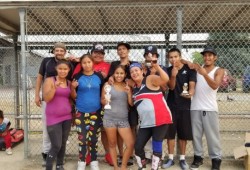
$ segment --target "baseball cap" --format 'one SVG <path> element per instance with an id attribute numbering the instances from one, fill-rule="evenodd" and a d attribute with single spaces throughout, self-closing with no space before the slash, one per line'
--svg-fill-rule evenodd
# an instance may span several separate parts
<path id="1" fill-rule="evenodd" d="M 134 67 L 140 67 L 138 68 L 142 69 L 142 65 L 140 63 L 136 62 L 135 62 L 131 64 L 129 68 L 130 69 L 132 69 Z"/>
<path id="2" fill-rule="evenodd" d="M 104 47 L 102 44 L 98 43 L 99 44 L 93 44 L 93 46 L 91 50 L 91 53 L 95 52 L 93 51 L 99 52 L 103 52 L 101 53 L 105 54 Z"/>
<path id="3" fill-rule="evenodd" d="M 122 41 L 123 42 L 118 42 L 117 46 L 117 50 L 119 46 L 124 45 L 127 49 L 131 49 L 131 47 L 129 43 Z"/>
<path id="4" fill-rule="evenodd" d="M 52 54 L 54 50 L 56 48 L 61 48 L 65 50 L 66 52 L 66 45 L 65 44 L 61 42 L 57 42 L 56 44 L 55 42 L 53 49 L 52 50 Z"/>
<path id="5" fill-rule="evenodd" d="M 217 55 L 217 53 L 215 49 L 211 47 L 205 47 L 203 51 L 202 50 L 201 54 L 204 55 L 204 53 L 209 52 L 214 53 L 212 54 Z"/>
<path id="6" fill-rule="evenodd" d="M 149 53 L 153 54 L 157 54 L 157 58 L 159 55 L 157 51 L 157 47 L 153 45 L 148 45 L 150 46 L 145 46 L 144 49 L 144 58 L 145 56 L 145 55 Z"/>

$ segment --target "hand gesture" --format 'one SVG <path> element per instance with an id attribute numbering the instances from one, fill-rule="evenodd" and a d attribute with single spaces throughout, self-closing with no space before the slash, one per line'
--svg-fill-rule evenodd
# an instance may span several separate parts
<path id="1" fill-rule="evenodd" d="M 67 58 L 71 61 L 76 62 L 80 62 L 80 59 L 69 53 L 71 55 Z"/>
<path id="2" fill-rule="evenodd" d="M 128 95 L 130 95 L 132 93 L 131 89 L 128 84 L 128 82 L 126 82 L 125 90 Z"/>
<path id="3" fill-rule="evenodd" d="M 57 79 L 54 84 L 56 89 L 58 87 L 63 83 L 59 81 Z"/>
<path id="4" fill-rule="evenodd" d="M 178 69 L 176 65 L 176 62 L 174 62 L 172 66 L 173 66 L 171 73 L 172 76 L 175 77 L 176 77 L 176 76 L 178 73 Z"/>
<path id="5" fill-rule="evenodd" d="M 108 80 L 108 84 L 111 85 L 113 85 L 114 81 L 114 80 L 113 76 L 110 76 Z"/>
<path id="6" fill-rule="evenodd" d="M 204 76 L 205 74 L 206 76 L 207 72 L 202 66 L 197 63 L 195 63 L 195 68 L 198 73 Z"/>
<path id="7" fill-rule="evenodd" d="M 74 79 L 71 83 L 71 87 L 75 89 L 75 87 L 76 89 L 78 85 L 79 85 L 77 80 Z"/>
<path id="8" fill-rule="evenodd" d="M 191 98 L 191 95 L 187 94 L 189 95 L 179 95 L 182 97 L 189 99 Z"/>

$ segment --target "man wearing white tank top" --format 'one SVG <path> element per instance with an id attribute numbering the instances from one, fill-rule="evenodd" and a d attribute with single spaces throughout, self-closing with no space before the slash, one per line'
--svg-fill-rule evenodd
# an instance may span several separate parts
<path id="1" fill-rule="evenodd" d="M 191 168 L 193 170 L 198 170 L 199 166 L 203 164 L 203 152 L 202 137 L 204 132 L 206 137 L 208 148 L 209 157 L 211 158 L 212 162 L 212 170 L 219 170 L 221 162 L 221 149 L 219 129 L 218 108 L 216 97 L 217 91 L 221 83 L 222 79 L 224 75 L 224 70 L 214 65 L 217 59 L 217 54 L 215 50 L 211 47 L 206 47 L 201 53 L 203 56 L 204 63 L 201 67 L 199 64 L 193 64 L 193 65 L 197 72 L 197 82 L 194 95 L 191 104 L 191 120 L 193 136 L 194 159 Z"/>

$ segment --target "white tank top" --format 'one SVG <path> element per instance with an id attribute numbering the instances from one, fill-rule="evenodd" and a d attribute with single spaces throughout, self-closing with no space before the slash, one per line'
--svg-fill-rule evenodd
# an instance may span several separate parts
<path id="1" fill-rule="evenodd" d="M 195 110 L 210 111 L 214 111 L 218 112 L 217 98 L 216 97 L 217 92 L 218 88 L 215 90 L 212 89 L 208 84 L 203 76 L 198 73 L 197 74 L 197 81 L 194 95 L 191 102 L 191 110 Z M 215 67 L 212 71 L 209 72 L 208 76 L 214 80 L 214 75 L 216 71 L 219 67 Z"/>

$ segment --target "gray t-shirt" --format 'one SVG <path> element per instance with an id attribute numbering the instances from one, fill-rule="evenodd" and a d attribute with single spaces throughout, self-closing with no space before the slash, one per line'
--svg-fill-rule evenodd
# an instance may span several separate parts
<path id="1" fill-rule="evenodd" d="M 111 96 L 111 100 L 110 105 L 111 105 L 111 109 L 106 109 L 104 112 L 104 119 L 109 120 L 128 120 L 128 97 L 126 92 L 124 91 L 120 91 L 116 90 L 113 86 L 111 86 L 111 90 L 110 92 Z"/>

